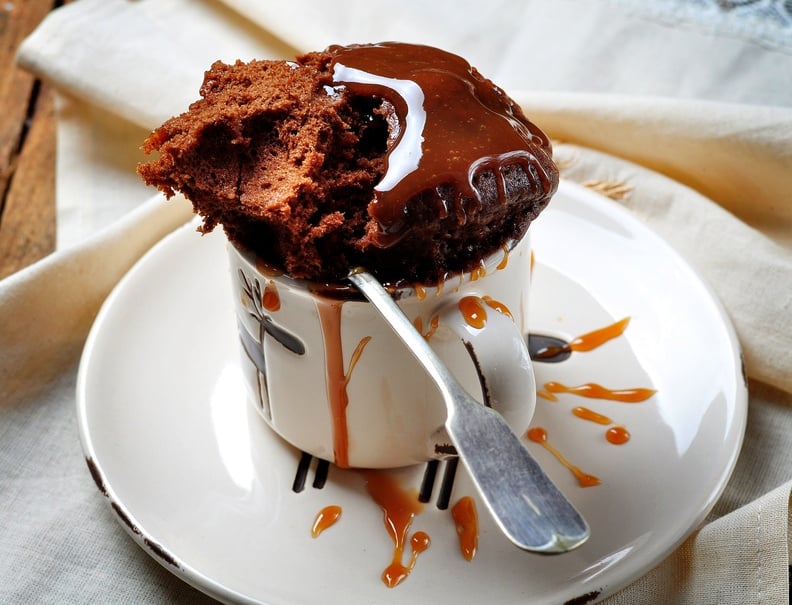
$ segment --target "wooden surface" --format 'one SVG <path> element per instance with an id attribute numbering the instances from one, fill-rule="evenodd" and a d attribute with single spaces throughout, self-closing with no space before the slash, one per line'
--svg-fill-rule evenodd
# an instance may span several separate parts
<path id="1" fill-rule="evenodd" d="M 15 65 L 14 57 L 21 42 L 51 10 L 64 2 L 52 0 L 0 0 L 0 194 L 0 279 L 32 263 L 51 252 L 55 246 L 55 143 L 56 135 L 54 102 L 52 89 Z"/>

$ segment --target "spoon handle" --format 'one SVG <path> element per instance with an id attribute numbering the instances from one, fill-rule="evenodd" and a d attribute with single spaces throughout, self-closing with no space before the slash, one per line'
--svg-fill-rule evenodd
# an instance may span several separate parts
<path id="1" fill-rule="evenodd" d="M 370 273 L 356 268 L 347 277 L 375 307 L 437 384 L 447 407 L 446 429 L 481 496 L 501 530 L 515 545 L 524 550 L 548 554 L 568 552 L 585 542 L 590 532 L 585 520 L 551 481 L 501 416 L 472 398 L 451 373 L 378 281 Z"/>

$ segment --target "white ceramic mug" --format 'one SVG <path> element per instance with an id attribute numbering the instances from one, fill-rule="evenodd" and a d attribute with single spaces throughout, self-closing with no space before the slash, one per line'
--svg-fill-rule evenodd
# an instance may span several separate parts
<path id="1" fill-rule="evenodd" d="M 376 310 L 351 288 L 334 290 L 290 278 L 259 264 L 255 256 L 232 245 L 228 245 L 245 375 L 252 401 L 268 424 L 283 438 L 301 450 L 344 467 L 375 468 L 399 467 L 455 453 L 444 428 L 446 409 L 437 387 Z M 499 411 L 519 435 L 526 430 L 534 411 L 536 399 L 534 376 L 526 344 L 528 295 L 530 283 L 530 241 L 527 235 L 510 249 L 499 250 L 472 272 L 454 276 L 434 287 L 411 287 L 394 291 L 394 298 L 463 385 L 476 398 Z"/>

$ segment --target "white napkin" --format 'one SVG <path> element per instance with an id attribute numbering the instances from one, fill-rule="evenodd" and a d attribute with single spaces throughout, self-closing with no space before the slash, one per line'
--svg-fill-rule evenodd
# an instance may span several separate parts
<path id="1" fill-rule="evenodd" d="M 6 458 L 0 458 L 0 476 L 11 477 L 2 497 L 16 521 L 0 520 L 0 560 L 14 561 L 9 570 L 0 569 L 0 600 L 16 601 L 28 594 L 41 601 L 82 600 L 77 587 L 93 581 L 95 601 L 121 587 L 133 601 L 166 602 L 199 597 L 166 574 L 156 573 L 113 530 L 113 518 L 92 519 L 66 506 L 77 519 L 60 517 L 30 486 L 64 464 L 74 476 L 61 500 L 86 502 L 93 487 L 80 472 L 79 444 L 59 440 L 62 457 L 44 457 L 34 445 L 38 434 L 64 430 L 65 416 L 39 413 L 72 398 L 74 362 L 92 316 L 111 286 L 146 247 L 186 217 L 184 206 L 152 202 L 99 235 L 72 246 L 146 196 L 130 169 L 142 134 L 195 100 L 203 72 L 214 59 L 286 57 L 333 43 L 399 39 L 430 44 L 461 53 L 520 100 L 529 115 L 558 140 L 557 153 L 565 177 L 587 184 L 619 200 L 676 247 L 715 289 L 733 318 L 743 345 L 752 388 L 748 436 L 733 479 L 705 526 L 659 567 L 607 601 L 613 603 L 725 603 L 786 602 L 790 479 L 792 475 L 792 208 L 792 55 L 773 25 L 742 31 L 729 19 L 681 22 L 668 11 L 642 9 L 639 2 L 500 1 L 483 8 L 472 2 L 404 2 L 386 5 L 363 0 L 331 3 L 309 0 L 296 7 L 242 0 L 212 1 L 166 0 L 80 0 L 57 10 L 25 43 L 18 58 L 24 67 L 52 81 L 62 93 L 58 180 L 59 238 L 63 248 L 54 256 L 0 283 L 0 394 L 11 405 L 0 409 L 0 434 L 20 434 Z M 22 519 L 32 502 L 48 517 L 50 530 L 63 522 L 90 526 L 90 543 L 73 534 L 53 546 L 58 562 L 45 552 L 42 525 Z M 73 563 L 76 552 L 97 558 L 97 549 L 108 556 L 89 572 Z M 89 207 L 103 207 L 105 215 L 98 223 Z M 120 573 L 117 561 L 124 561 L 136 572 Z M 40 583 L 45 568 L 57 582 Z M 100 152 L 85 141 L 107 144 Z M 25 569 L 20 552 L 34 561 Z"/>

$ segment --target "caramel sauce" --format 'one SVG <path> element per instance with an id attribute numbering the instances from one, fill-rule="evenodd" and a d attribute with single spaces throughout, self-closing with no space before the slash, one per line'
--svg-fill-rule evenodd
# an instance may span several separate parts
<path id="1" fill-rule="evenodd" d="M 582 335 L 572 340 L 569 344 L 570 350 L 586 352 L 598 347 L 609 341 L 622 335 L 630 321 L 631 317 L 626 317 L 616 322 L 597 330 Z"/>
<path id="2" fill-rule="evenodd" d="M 552 454 L 556 459 L 574 475 L 581 487 L 589 487 L 598 485 L 602 482 L 598 477 L 584 472 L 578 467 L 569 462 L 561 453 L 548 442 L 548 438 L 547 431 L 541 427 L 533 427 L 528 430 L 526 434 L 527 438 L 532 441 L 539 444 Z"/>
<path id="3" fill-rule="evenodd" d="M 408 542 L 409 530 L 415 516 L 423 511 L 423 505 L 418 499 L 417 490 L 404 490 L 394 476 L 387 471 L 377 470 L 362 471 L 365 479 L 367 491 L 382 510 L 384 525 L 394 545 L 392 561 L 383 572 L 381 578 L 388 587 L 393 588 L 405 580 L 414 567 L 419 554 L 429 548 L 430 538 L 425 532 L 416 532 L 409 540 L 411 556 L 407 564 L 403 563 L 405 548 Z"/>
<path id="4" fill-rule="evenodd" d="M 510 251 L 507 245 L 505 243 L 502 247 L 504 253 L 503 257 L 496 267 L 497 270 L 504 270 L 507 266 L 509 261 Z"/>
<path id="5" fill-rule="evenodd" d="M 575 407 L 571 412 L 577 417 L 592 422 L 603 425 L 607 425 L 612 424 L 613 421 L 608 417 L 598 413 L 586 407 Z"/>
<path id="6" fill-rule="evenodd" d="M 271 312 L 275 312 L 279 310 L 281 305 L 280 297 L 275 282 L 270 279 L 266 285 L 262 294 L 262 307 Z"/>
<path id="7" fill-rule="evenodd" d="M 349 402 L 347 386 L 354 368 L 371 337 L 363 338 L 353 353 L 348 373 L 344 368 L 343 351 L 341 335 L 341 311 L 343 303 L 335 300 L 317 299 L 317 308 L 321 324 L 325 351 L 326 384 L 332 422 L 333 444 L 335 464 L 341 468 L 348 468 L 349 440 L 346 412 Z"/>
<path id="8" fill-rule="evenodd" d="M 549 401 L 556 402 L 558 401 L 558 398 L 553 394 L 547 391 L 543 390 L 538 390 L 536 394 L 537 394 L 537 396 L 541 398 Z"/>
<path id="9" fill-rule="evenodd" d="M 260 256 L 256 255 L 255 261 L 255 265 L 258 272 L 262 274 L 273 278 L 278 277 L 284 274 L 283 270 L 275 265 L 268 262 L 261 258 Z"/>
<path id="10" fill-rule="evenodd" d="M 411 537 L 410 541 L 412 552 L 416 555 L 426 551 L 431 544 L 430 536 L 426 532 L 418 531 Z M 411 568 L 415 566 L 413 560 Z"/>
<path id="11" fill-rule="evenodd" d="M 425 340 L 429 341 L 439 328 L 439 316 L 436 315 L 431 318 L 429 328 L 427 331 L 424 331 L 422 318 L 418 317 L 414 320 L 413 324 L 417 331 L 423 336 Z"/>
<path id="12" fill-rule="evenodd" d="M 426 288 L 422 285 L 418 284 L 414 284 L 413 287 L 416 297 L 420 302 L 426 298 Z"/>
<path id="13" fill-rule="evenodd" d="M 613 423 L 612 419 L 587 408 L 583 407 L 576 407 L 571 411 L 576 417 L 602 425 L 608 425 Z M 624 426 L 618 425 L 607 429 L 605 433 L 606 440 L 610 443 L 616 445 L 621 445 L 629 441 L 630 437 L 630 433 Z"/>
<path id="14" fill-rule="evenodd" d="M 504 199 L 505 186 L 499 169 L 504 166 L 520 166 L 535 182 L 535 199 L 544 199 L 557 188 L 557 171 L 551 161 L 551 146 L 547 136 L 526 118 L 522 111 L 500 88 L 482 76 L 461 57 L 431 47 L 393 42 L 379 44 L 330 47 L 334 83 L 345 87 L 355 96 L 384 98 L 393 108 L 397 124 L 392 124 L 386 157 L 386 173 L 376 187 L 374 201 L 369 207 L 369 214 L 379 223 L 381 230 L 375 237 L 375 243 L 383 248 L 392 245 L 404 235 L 410 224 L 408 202 L 420 193 L 436 191 L 439 186 L 451 185 L 455 193 L 444 211 L 464 217 L 481 206 L 482 200 L 476 185 L 478 176 L 488 170 L 494 173 L 500 199 Z"/>
<path id="15" fill-rule="evenodd" d="M 349 367 L 344 376 L 345 386 L 349 383 L 352 373 L 360 358 L 366 345 L 370 342 L 372 336 L 365 336 L 357 345 L 350 359 Z"/>
<path id="16" fill-rule="evenodd" d="M 423 330 L 423 321 L 421 317 L 419 316 L 420 317 L 416 317 L 413 321 L 413 325 L 416 330 L 417 331 L 423 335 L 424 331 Z"/>
<path id="17" fill-rule="evenodd" d="M 348 457 L 349 439 L 346 418 L 346 411 L 349 401 L 346 387 L 347 383 L 344 368 L 341 335 L 341 314 L 342 302 L 323 300 L 317 303 L 317 308 L 322 328 L 325 352 L 325 358 L 326 384 L 333 428 L 333 440 L 334 458 L 336 465 L 342 468 L 348 468 Z"/>
<path id="18" fill-rule="evenodd" d="M 460 311 L 467 324 L 476 329 L 481 329 L 485 326 L 487 318 L 487 314 L 483 304 L 483 300 L 476 296 L 465 296 L 459 300 L 458 305 Z"/>
<path id="19" fill-rule="evenodd" d="M 452 517 L 455 523 L 456 531 L 458 535 L 460 550 L 464 558 L 468 561 L 472 561 L 476 553 L 478 544 L 478 517 L 475 502 L 470 496 L 464 496 L 452 507 Z"/>
<path id="20" fill-rule="evenodd" d="M 486 294 L 482 299 L 489 307 L 505 315 L 514 321 L 514 318 L 508 306 L 501 302 L 496 300 Z"/>
<path id="21" fill-rule="evenodd" d="M 487 275 L 487 270 L 483 260 L 481 260 L 479 266 L 471 270 L 470 275 L 470 281 L 473 282 L 479 280 Z"/>
<path id="22" fill-rule="evenodd" d="M 582 352 L 588 352 L 604 344 L 609 341 L 622 335 L 630 321 L 630 317 L 626 317 L 612 324 L 577 337 L 564 346 L 560 346 L 548 347 L 537 352 L 534 356 L 537 359 L 550 358 L 565 352 L 575 351 Z"/>
<path id="23" fill-rule="evenodd" d="M 555 382 L 549 382 L 544 385 L 544 389 L 552 393 L 568 393 L 588 398 L 616 401 L 624 403 L 638 403 L 646 400 L 656 393 L 655 389 L 640 388 L 612 390 L 595 383 L 588 383 L 577 386 L 568 386 Z"/>
<path id="24" fill-rule="evenodd" d="M 324 531 L 336 523 L 339 519 L 342 512 L 342 507 L 335 505 L 325 506 L 316 516 L 311 531 L 312 537 L 316 538 Z"/>
<path id="25" fill-rule="evenodd" d="M 630 432 L 623 426 L 615 426 L 608 429 L 605 434 L 607 442 L 616 445 L 622 445 L 626 443 L 630 440 Z"/>

